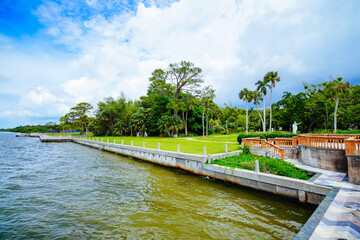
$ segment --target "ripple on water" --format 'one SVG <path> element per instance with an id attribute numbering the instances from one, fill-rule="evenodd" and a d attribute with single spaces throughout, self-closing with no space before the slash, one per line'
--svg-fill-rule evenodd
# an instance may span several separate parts
<path id="1" fill-rule="evenodd" d="M 291 239 L 301 228 L 313 211 L 295 203 L 284 200 L 269 194 L 265 194 L 184 173 L 180 174 L 178 171 L 102 152 L 71 143 L 58 144 L 54 143 L 42 144 L 35 138 L 16 138 L 14 134 L 0 134 L 0 239 L 25 238 L 42 238 L 47 239 L 66 238 L 75 239 L 79 238 L 170 239 L 233 239 L 251 238 L 256 239 Z"/>

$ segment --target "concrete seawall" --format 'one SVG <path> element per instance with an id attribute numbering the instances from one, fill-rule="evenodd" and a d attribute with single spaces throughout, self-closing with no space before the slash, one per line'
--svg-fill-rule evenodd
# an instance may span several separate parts
<path id="1" fill-rule="evenodd" d="M 319 205 L 332 188 L 320 185 L 311 182 L 263 173 L 256 173 L 252 171 L 240 169 L 235 169 L 208 163 L 209 158 L 214 159 L 224 158 L 230 156 L 237 155 L 241 151 L 220 154 L 216 154 L 211 156 L 205 156 L 167 151 L 124 145 L 77 139 L 73 139 L 73 142 L 106 151 L 155 163 L 163 166 L 179 168 L 200 175 L 208 176 L 213 178 L 235 183 L 239 185 L 248 187 L 259 190 L 297 199 L 301 202 Z"/>

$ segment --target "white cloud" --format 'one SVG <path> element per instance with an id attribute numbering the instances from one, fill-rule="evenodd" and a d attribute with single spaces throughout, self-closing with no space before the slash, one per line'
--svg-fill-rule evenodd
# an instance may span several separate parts
<path id="1" fill-rule="evenodd" d="M 107 96 L 116 97 L 123 91 L 128 98 L 134 99 L 146 93 L 151 72 L 157 68 L 166 68 L 168 64 L 185 60 L 193 62 L 204 70 L 205 83 L 214 85 L 217 97 L 216 102 L 220 104 L 227 102 L 239 103 L 238 93 L 243 87 L 254 88 L 254 83 L 265 75 L 267 71 L 278 70 L 282 80 L 274 92 L 281 97 L 281 92 L 301 87 L 301 81 L 323 81 L 331 74 L 340 74 L 346 78 L 360 73 L 356 65 L 360 60 L 360 49 L 356 41 L 360 36 L 360 22 L 352 17 L 356 15 L 358 2 L 294 0 L 245 0 L 241 1 L 233 0 L 182 0 L 178 2 L 150 1 L 138 4 L 136 12 L 130 12 L 131 6 L 124 6 L 125 10 L 119 10 L 117 1 L 108 1 L 102 6 L 95 0 L 83 2 L 94 14 L 82 18 L 73 14 L 79 12 L 82 6 L 76 6 L 77 2 L 64 0 L 56 3 L 46 1 L 38 9 L 37 13 L 41 22 L 47 26 L 46 32 L 58 43 L 73 51 L 66 57 L 55 54 L 33 53 L 29 51 L 16 51 L 17 46 L 7 39 L 0 38 L 5 54 L 0 57 L 0 74 L 8 77 L 13 84 L 6 89 L 9 93 L 30 91 L 23 99 L 37 106 L 45 106 L 53 104 L 54 108 L 63 110 L 81 101 L 87 101 L 93 104 Z M 107 11 L 113 6 L 116 10 L 110 13 L 102 14 L 102 10 Z M 43 88 L 34 90 L 32 86 L 43 86 Z M 21 107 L 26 106 L 26 102 L 22 101 Z"/>
<path id="2" fill-rule="evenodd" d="M 82 77 L 79 79 L 70 80 L 62 84 L 61 85 L 61 86 L 64 90 L 64 92 L 70 95 L 69 97 L 75 100 L 74 103 L 87 102 L 89 102 L 98 96 L 98 95 L 103 96 L 105 93 L 104 84 L 101 82 L 97 80 L 89 79 L 85 77 Z"/>

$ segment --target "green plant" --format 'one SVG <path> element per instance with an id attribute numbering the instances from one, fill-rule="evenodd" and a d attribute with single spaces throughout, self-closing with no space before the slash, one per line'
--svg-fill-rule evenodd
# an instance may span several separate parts
<path id="1" fill-rule="evenodd" d="M 242 137 L 243 138 L 260 137 L 261 139 L 265 139 L 278 137 L 291 138 L 291 137 L 299 135 L 300 134 L 288 133 L 274 131 L 272 132 L 264 132 L 266 133 L 259 132 L 247 133 L 249 134 L 244 133 L 240 133 L 237 138 L 237 142 L 238 141 L 240 145 L 242 141 Z"/>
<path id="2" fill-rule="evenodd" d="M 244 154 L 250 154 L 251 152 L 249 147 L 248 146 L 244 146 L 243 151 Z"/>
<path id="3" fill-rule="evenodd" d="M 232 168 L 237 168 L 255 171 L 255 160 L 258 160 L 259 162 L 260 171 L 266 173 L 299 179 L 307 180 L 311 177 L 307 175 L 305 171 L 297 168 L 292 164 L 288 162 L 284 161 L 280 159 L 275 159 L 268 157 L 257 156 L 253 154 L 249 153 L 247 154 L 243 153 L 236 156 L 228 157 L 223 159 L 219 159 L 212 161 L 212 163 Z"/>

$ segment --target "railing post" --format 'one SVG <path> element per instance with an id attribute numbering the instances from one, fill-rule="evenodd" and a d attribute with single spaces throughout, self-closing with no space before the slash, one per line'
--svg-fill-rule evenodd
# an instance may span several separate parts
<path id="1" fill-rule="evenodd" d="M 262 149 L 266 149 L 266 144 L 265 140 L 259 140 L 261 141 L 261 145 Z"/>
<path id="2" fill-rule="evenodd" d="M 143 148 L 145 148 L 145 142 L 143 142 Z"/>
<path id="3" fill-rule="evenodd" d="M 281 157 L 284 161 L 285 159 L 285 149 L 280 149 Z"/>
<path id="4" fill-rule="evenodd" d="M 204 145 L 203 151 L 204 157 L 208 156 L 206 154 L 206 147 Z"/>
<path id="5" fill-rule="evenodd" d="M 255 160 L 255 173 L 259 173 L 260 172 L 259 169 L 259 161 L 257 160 Z"/>
<path id="6" fill-rule="evenodd" d="M 121 145 L 124 145 L 124 141 L 122 139 L 121 141 Z"/>
<path id="7" fill-rule="evenodd" d="M 160 143 L 158 143 L 158 150 L 160 150 Z"/>
<path id="8" fill-rule="evenodd" d="M 226 143 L 225 146 L 225 153 L 228 153 L 228 147 Z"/>
<path id="9" fill-rule="evenodd" d="M 115 139 L 114 137 L 114 144 L 116 144 Z"/>
<path id="10" fill-rule="evenodd" d="M 208 154 L 208 161 L 207 159 L 208 164 L 211 164 L 211 154 Z"/>
<path id="11" fill-rule="evenodd" d="M 180 144 L 178 144 L 177 147 L 177 152 L 180 153 Z"/>
<path id="12" fill-rule="evenodd" d="M 96 138 L 97 143 L 98 142 L 98 138 Z"/>
<path id="13" fill-rule="evenodd" d="M 109 139 L 107 137 L 107 143 L 109 143 Z"/>
<path id="14" fill-rule="evenodd" d="M 103 138 L 101 138 L 101 142 L 103 142 Z"/>
<path id="15" fill-rule="evenodd" d="M 131 146 L 133 146 L 133 140 L 131 140 Z"/>

